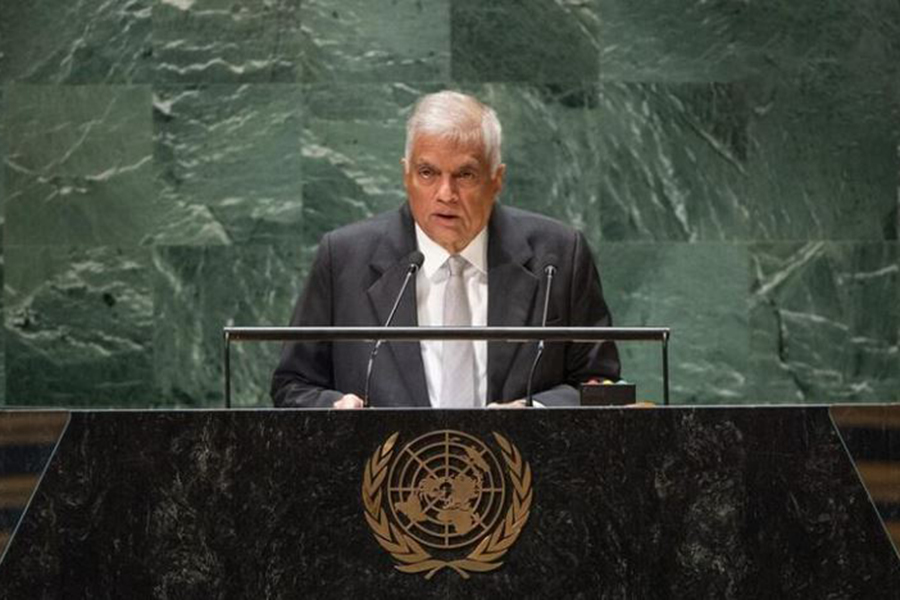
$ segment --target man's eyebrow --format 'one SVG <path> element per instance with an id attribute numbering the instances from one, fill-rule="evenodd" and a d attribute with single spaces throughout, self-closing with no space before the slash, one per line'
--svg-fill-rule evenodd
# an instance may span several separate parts
<path id="1" fill-rule="evenodd" d="M 481 166 L 479 162 L 475 160 L 471 160 L 464 163 L 457 168 L 457 172 L 465 169 L 480 170 Z"/>
<path id="2" fill-rule="evenodd" d="M 479 161 L 474 159 L 472 159 L 463 163 L 456 168 L 453 172 L 458 172 L 466 169 L 473 170 L 481 170 L 481 165 Z M 427 159 L 420 158 L 415 160 L 414 167 L 416 168 L 427 167 L 440 172 L 440 169 Z"/>

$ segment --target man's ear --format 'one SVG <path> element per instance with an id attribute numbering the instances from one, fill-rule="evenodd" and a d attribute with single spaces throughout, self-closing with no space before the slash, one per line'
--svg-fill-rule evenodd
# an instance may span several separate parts
<path id="1" fill-rule="evenodd" d="M 498 167 L 492 179 L 495 187 L 495 193 L 498 194 L 502 191 L 506 167 L 505 163 L 498 166 Z"/>
<path id="2" fill-rule="evenodd" d="M 402 178 L 404 186 L 409 191 L 410 181 L 410 172 L 408 168 L 408 163 L 405 157 L 400 159 L 400 161 L 402 168 Z"/>

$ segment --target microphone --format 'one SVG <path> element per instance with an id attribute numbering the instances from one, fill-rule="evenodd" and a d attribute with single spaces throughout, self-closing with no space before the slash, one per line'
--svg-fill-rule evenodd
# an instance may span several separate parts
<path id="1" fill-rule="evenodd" d="M 557 269 L 555 265 L 557 261 L 557 257 L 553 254 L 549 254 L 544 262 L 544 266 L 543 270 L 546 280 L 541 327 L 546 327 L 550 298 L 550 294 L 554 277 Z M 532 364 L 527 383 L 526 407 L 533 407 L 533 381 L 536 369 L 542 357 L 545 343 L 543 339 L 538 341 L 536 354 Z"/>
<path id="2" fill-rule="evenodd" d="M 420 251 L 416 250 L 407 256 L 408 265 L 405 278 L 384 326 L 388 327 L 391 323 L 394 317 L 404 293 L 411 279 L 417 272 L 424 261 L 424 256 Z M 374 362 L 380 348 L 384 340 L 378 338 L 374 345 L 368 361 L 365 382 L 363 402 L 364 407 L 369 407 L 369 397 L 370 383 L 373 371 Z"/>

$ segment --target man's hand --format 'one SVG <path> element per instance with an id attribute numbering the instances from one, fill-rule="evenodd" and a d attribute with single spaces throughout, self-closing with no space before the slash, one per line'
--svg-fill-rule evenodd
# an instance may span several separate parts
<path id="1" fill-rule="evenodd" d="M 346 394 L 338 400 L 334 402 L 333 407 L 336 409 L 359 409 L 364 407 L 364 403 L 361 398 L 354 394 Z"/>
<path id="2" fill-rule="evenodd" d="M 526 408 L 526 401 L 523 399 L 519 399 L 511 402 L 499 403 L 494 402 L 487 405 L 487 408 L 498 409 L 505 409 Z"/>

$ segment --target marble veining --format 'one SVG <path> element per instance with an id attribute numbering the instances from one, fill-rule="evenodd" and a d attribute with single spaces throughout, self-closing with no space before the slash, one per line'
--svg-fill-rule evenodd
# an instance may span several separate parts
<path id="1" fill-rule="evenodd" d="M 153 8 L 154 79 L 158 82 L 210 83 L 295 82 L 299 79 L 301 53 L 299 0 L 250 0 L 242 2 L 223 2 L 219 0 L 155 0 Z"/>
<path id="2" fill-rule="evenodd" d="M 312 0 L 302 2 L 300 11 L 303 47 L 303 80 L 309 82 L 335 81 L 358 82 L 424 82 L 447 80 L 449 76 L 451 43 L 450 30 L 450 0 L 396 0 L 387 4 L 358 0 L 335 2 L 331 0 Z"/>
<path id="3" fill-rule="evenodd" d="M 300 156 L 300 144 L 304 100 L 298 85 L 211 85 L 198 87 L 161 86 L 155 90 L 153 102 L 154 141 L 154 163 L 161 202 L 171 213 L 149 241 L 161 245 L 195 245 L 202 246 L 253 242 L 262 243 L 297 235 L 302 226 L 302 170 Z"/>
<path id="4" fill-rule="evenodd" d="M 592 81 L 597 78 L 600 53 L 599 29 L 602 17 L 596 0 L 581 1 L 565 0 L 532 3 L 524 10 L 520 4 L 510 0 L 504 0 L 487 3 L 476 0 L 456 0 L 451 3 L 451 72 L 454 80 L 464 82 L 559 82 Z"/>
<path id="5" fill-rule="evenodd" d="M 804 2 L 788 4 L 766 1 L 683 2 L 676 7 L 664 0 L 651 0 L 635 4 L 626 0 L 597 0 L 600 14 L 600 74 L 605 79 L 624 81 L 658 81 L 683 82 L 732 81 L 774 72 L 806 68 L 811 65 L 850 63 L 860 70 L 869 70 L 873 62 L 896 49 L 896 25 L 900 18 L 900 9 L 893 3 L 870 2 L 821 4 Z"/>
<path id="6" fill-rule="evenodd" d="M 600 203 L 603 237 L 607 240 L 735 241 L 812 239 L 880 241 L 897 239 L 896 123 L 886 91 L 840 73 L 805 77 L 800 87 L 793 81 L 755 81 L 725 84 L 639 83 L 605 82 L 599 89 L 598 146 L 602 174 Z"/>
<path id="7" fill-rule="evenodd" d="M 248 326 L 261 323 L 286 324 L 289 316 L 283 313 L 283 307 L 292 305 L 299 293 L 312 257 L 311 253 L 290 243 L 277 244 L 200 247 L 189 246 L 161 248 L 154 252 L 151 286 L 153 291 L 154 321 L 159 324 L 153 333 L 154 382 L 160 398 L 180 406 L 223 406 L 222 323 Z M 231 350 L 232 386 L 232 402 L 234 406 L 264 406 L 270 403 L 268 390 L 271 373 L 278 359 L 281 343 L 234 343 Z M 234 286 L 235 281 L 243 282 L 241 286 Z"/>
<path id="8" fill-rule="evenodd" d="M 7 353 L 7 403 L 11 405 L 80 406 L 120 406 L 124 404 L 149 405 L 154 403 L 152 338 L 153 312 L 148 276 L 149 258 L 145 252 L 126 249 L 31 248 L 14 246 L 6 249 L 5 258 L 8 262 L 5 277 L 5 332 Z"/>
<path id="9" fill-rule="evenodd" d="M 62 5 L 52 0 L 5 0 L 0 7 L 0 82 L 24 82 L 62 84 L 131 83 L 149 83 L 152 57 L 151 41 L 153 0 L 73 0 Z"/>
<path id="10" fill-rule="evenodd" d="M 745 298 L 748 284 L 747 262 L 748 256 L 745 248 L 721 243 L 686 244 L 682 243 L 602 243 L 598 246 L 597 261 L 608 302 L 616 325 L 655 326 L 666 323 L 673 324 L 669 353 L 670 367 L 670 394 L 676 403 L 703 404 L 731 404 L 751 398 L 749 355 L 751 332 Z M 638 400 L 662 403 L 662 354 L 658 343 L 622 343 L 623 378 L 636 383 Z M 697 285 L 699 281 L 715 282 L 714 285 Z"/>
<path id="11" fill-rule="evenodd" d="M 7 245 L 135 245 L 154 228 L 160 216 L 156 206 L 150 176 L 152 172 L 152 147 L 149 88 L 144 86 L 75 86 L 60 88 L 49 86 L 24 85 L 10 87 L 6 98 L 5 129 L 8 140 L 4 164 L 6 179 L 4 240 Z"/>
<path id="12" fill-rule="evenodd" d="M 841 401 L 866 398 L 872 401 L 898 401 L 898 372 L 900 317 L 896 301 L 900 286 L 900 269 L 897 245 L 812 243 L 804 244 L 760 244 L 752 246 L 751 351 L 753 373 L 764 374 L 756 382 L 757 398 L 778 397 L 802 402 Z"/>

